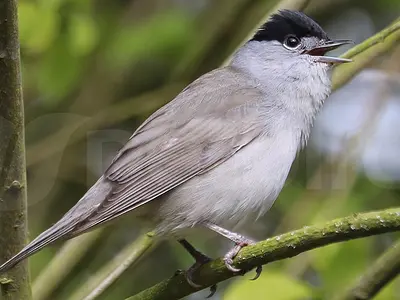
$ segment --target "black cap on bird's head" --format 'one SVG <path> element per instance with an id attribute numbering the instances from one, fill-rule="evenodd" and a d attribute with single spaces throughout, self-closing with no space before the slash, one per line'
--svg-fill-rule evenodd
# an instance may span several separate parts
<path id="1" fill-rule="evenodd" d="M 250 41 L 277 41 L 283 45 L 288 51 L 296 51 L 302 54 L 306 54 L 311 55 L 317 58 L 315 61 L 327 63 L 339 63 L 350 62 L 351 60 L 340 58 L 322 56 L 327 52 L 345 44 L 352 43 L 350 40 L 331 40 L 319 24 L 302 12 L 286 10 L 282 10 L 277 13 L 272 15 L 268 21 L 259 29 Z M 318 42 L 313 44 L 307 43 L 307 39 L 313 38 Z"/>
<path id="2" fill-rule="evenodd" d="M 254 36 L 252 40 L 261 41 L 265 40 L 269 41 L 276 40 L 283 43 L 284 39 L 289 35 L 294 35 L 300 38 L 310 36 L 316 37 L 320 39 L 329 40 L 328 36 L 321 26 L 312 19 L 305 14 L 301 12 L 285 10 L 281 10 L 278 14 L 273 14 L 270 18 L 258 31 Z"/>

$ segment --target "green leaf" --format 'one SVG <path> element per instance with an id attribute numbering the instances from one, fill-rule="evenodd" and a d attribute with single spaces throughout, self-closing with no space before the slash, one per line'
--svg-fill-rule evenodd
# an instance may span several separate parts
<path id="1" fill-rule="evenodd" d="M 245 299 L 260 300 L 268 299 L 279 300 L 298 300 L 312 297 L 313 293 L 312 289 L 304 282 L 292 278 L 281 272 L 270 270 L 264 270 L 261 276 L 255 281 L 251 281 L 246 277 L 236 281 L 228 287 L 223 298 L 225 300 L 241 300 Z"/>

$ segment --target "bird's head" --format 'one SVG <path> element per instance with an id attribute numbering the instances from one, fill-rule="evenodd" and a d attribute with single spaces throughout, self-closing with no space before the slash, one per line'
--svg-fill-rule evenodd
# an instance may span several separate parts
<path id="1" fill-rule="evenodd" d="M 351 40 L 331 40 L 323 29 L 313 20 L 302 12 L 283 10 L 273 16 L 260 28 L 249 42 L 254 44 L 258 43 L 267 48 L 267 54 L 273 53 L 272 58 L 280 60 L 305 60 L 316 63 L 332 65 L 350 62 L 351 60 L 343 58 L 329 56 L 325 56 L 326 53 L 337 48 L 342 45 L 352 43 Z"/>

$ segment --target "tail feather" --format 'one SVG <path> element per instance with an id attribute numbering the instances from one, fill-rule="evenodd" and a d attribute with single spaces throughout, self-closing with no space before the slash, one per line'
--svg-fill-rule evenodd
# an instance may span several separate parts
<path id="1" fill-rule="evenodd" d="M 43 248 L 61 238 L 71 238 L 91 229 L 94 226 L 91 226 L 79 229 L 79 225 L 90 216 L 92 212 L 96 210 L 99 204 L 103 202 L 107 195 L 111 192 L 112 186 L 110 182 L 106 181 L 101 177 L 78 202 L 75 206 L 62 217 L 59 221 L 36 238 L 13 257 L 0 266 L 0 274 L 3 273 L 13 267 L 21 261 L 42 249 Z"/>
<path id="2" fill-rule="evenodd" d="M 55 226 L 54 226 L 45 231 L 30 243 L 26 246 L 18 253 L 10 259 L 0 266 L 0 274 L 5 272 L 12 268 L 20 262 L 30 256 L 37 252 L 48 245 L 54 242 L 60 238 L 65 236 L 74 228 L 68 227 L 57 227 L 55 223 Z"/>

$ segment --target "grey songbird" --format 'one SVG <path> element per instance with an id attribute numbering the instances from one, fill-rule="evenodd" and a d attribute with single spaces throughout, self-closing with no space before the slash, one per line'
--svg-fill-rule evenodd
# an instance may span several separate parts
<path id="1" fill-rule="evenodd" d="M 253 220 L 267 212 L 281 191 L 297 153 L 306 142 L 314 119 L 331 90 L 330 72 L 332 65 L 350 61 L 346 59 L 324 56 L 326 52 L 349 42 L 348 40 L 331 40 L 319 25 L 303 13 L 283 10 L 273 16 L 256 32 L 254 36 L 235 53 L 230 64 L 205 74 L 185 88 L 175 99 L 151 115 L 134 133 L 127 143 L 118 153 L 104 174 L 71 209 L 53 226 L 41 234 L 7 262 L 0 266 L 0 273 L 4 272 L 22 260 L 57 240 L 71 238 L 129 212 L 135 217 L 144 217 L 154 222 L 156 234 L 161 237 L 175 237 L 192 255 L 197 261 L 185 274 L 190 284 L 196 285 L 191 280 L 192 272 L 209 259 L 184 240 L 184 233 L 192 227 L 205 227 L 220 234 L 233 241 L 235 245 L 224 257 L 226 265 L 232 271 L 240 271 L 232 266 L 232 260 L 241 248 L 254 242 L 229 230 L 246 219 Z"/>

